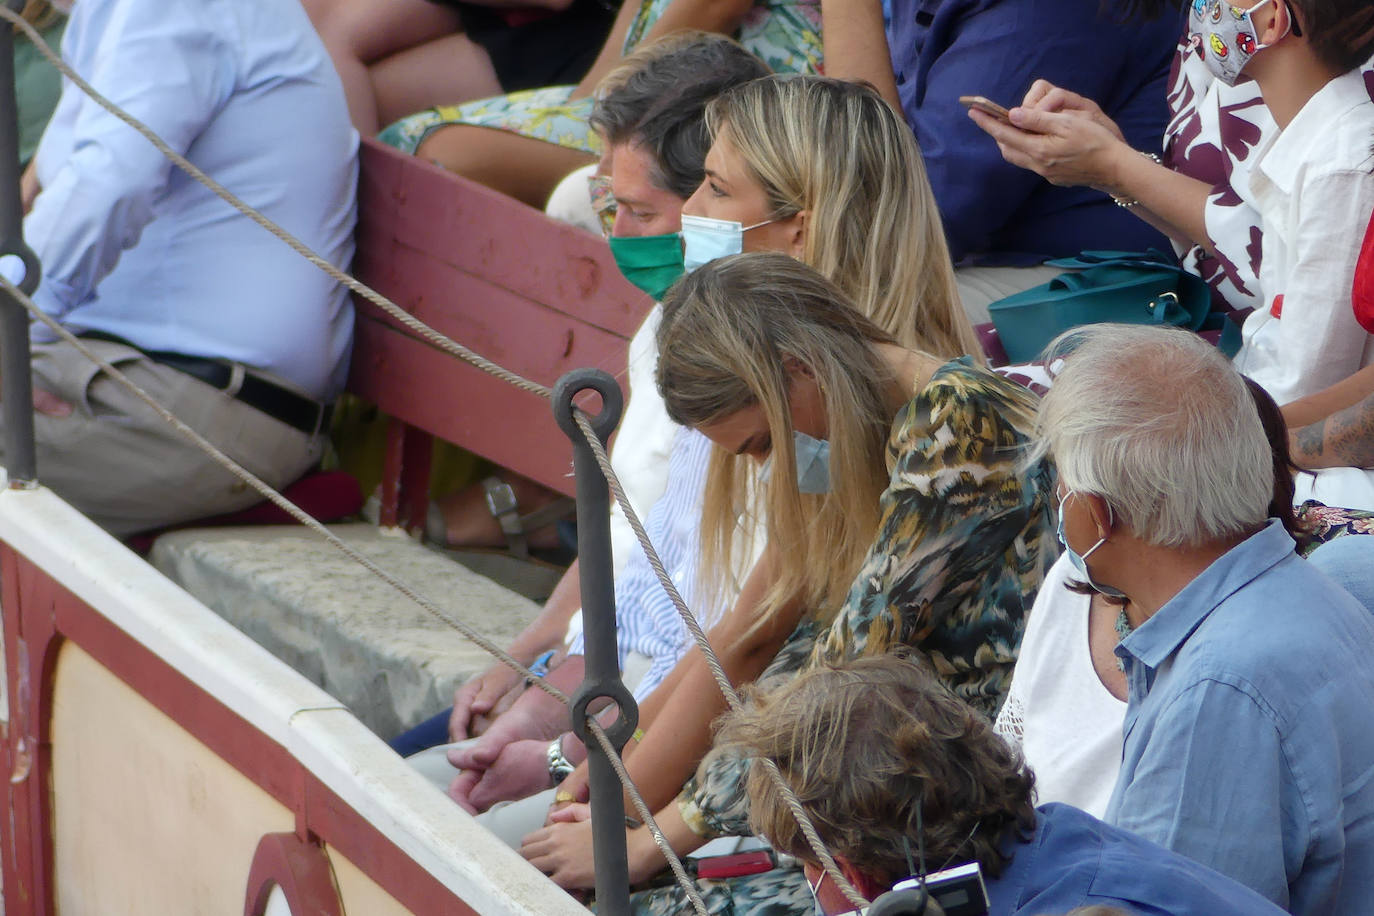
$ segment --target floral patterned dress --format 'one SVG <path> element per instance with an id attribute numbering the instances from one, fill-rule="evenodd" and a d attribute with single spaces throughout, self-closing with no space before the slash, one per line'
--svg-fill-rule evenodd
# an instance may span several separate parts
<path id="1" fill-rule="evenodd" d="M 810 663 L 885 653 L 901 643 L 921 651 L 952 690 L 992 719 L 1007 693 L 1028 611 L 1046 571 L 1056 558 L 1052 472 L 1046 460 L 1022 467 L 1034 423 L 1036 397 L 1024 388 L 962 358 L 945 364 L 896 416 L 886 449 L 891 482 L 882 497 L 880 529 L 841 612 L 827 629 L 808 620 L 799 625 L 762 676 L 766 678 L 797 672 Z M 703 837 L 748 834 L 748 807 L 743 784 L 747 761 L 719 755 L 704 765 L 678 798 L 687 825 Z M 716 912 L 742 914 L 810 912 L 811 902 L 799 869 L 776 869 L 763 875 L 700 884 Z M 634 911 L 655 916 L 692 911 L 677 888 L 664 888 L 636 894 Z M 802 909 L 792 909 L 782 901 L 800 901 Z"/>
<path id="2" fill-rule="evenodd" d="M 593 102 L 590 97 L 569 100 L 574 86 L 557 86 L 522 91 L 452 106 L 440 106 L 405 118 L 385 128 L 377 139 L 412 155 L 424 139 L 437 127 L 458 124 L 495 128 L 597 155 L 600 143 L 587 124 Z M 819 0 L 758 0 L 744 18 L 737 36 L 745 48 L 763 60 L 774 72 L 819 73 L 822 54 Z M 642 0 L 639 11 L 627 34 L 623 49 L 627 54 L 638 45 L 672 0 Z"/>

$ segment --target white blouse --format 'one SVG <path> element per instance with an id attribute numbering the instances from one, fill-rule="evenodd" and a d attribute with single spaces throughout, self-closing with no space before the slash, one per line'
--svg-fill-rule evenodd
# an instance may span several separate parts
<path id="1" fill-rule="evenodd" d="M 1100 818 L 1104 816 L 1121 763 L 1126 702 L 1113 696 L 1096 675 L 1088 645 L 1089 596 L 1071 592 L 1063 586 L 1076 574 L 1066 556 L 1061 556 L 1048 572 L 1030 614 L 1008 696 L 996 720 L 995 730 L 1012 744 L 1018 745 L 1036 777 L 1037 803 L 1059 802 L 1074 805 Z"/>

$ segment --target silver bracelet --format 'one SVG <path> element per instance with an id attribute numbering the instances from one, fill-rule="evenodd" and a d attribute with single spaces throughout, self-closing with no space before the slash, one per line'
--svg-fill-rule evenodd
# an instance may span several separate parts
<path id="1" fill-rule="evenodd" d="M 575 767 L 568 759 L 562 749 L 563 736 L 559 735 L 549 746 L 546 754 L 549 772 L 552 785 L 558 785 L 574 771 Z"/>
<path id="2" fill-rule="evenodd" d="M 1140 204 L 1140 200 L 1112 194 L 1111 198 L 1117 205 L 1125 209 L 1132 209 Z M 1144 151 L 1139 151 L 1141 155 L 1151 160 L 1157 164 L 1163 165 L 1162 159 L 1158 154 Z"/>

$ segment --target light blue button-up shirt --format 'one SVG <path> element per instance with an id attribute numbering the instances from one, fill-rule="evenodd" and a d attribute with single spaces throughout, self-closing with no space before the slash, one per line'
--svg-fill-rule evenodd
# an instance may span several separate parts
<path id="1" fill-rule="evenodd" d="M 25 236 L 45 267 L 35 302 L 74 331 L 93 330 L 120 336 L 146 349 L 228 359 L 277 374 L 316 398 L 331 398 L 343 387 L 352 335 L 352 311 L 345 292 L 319 270 L 173 166 L 144 139 L 68 83 L 34 160 L 43 190 L 25 222 Z M 82 0 L 74 5 L 63 44 L 63 57 L 100 92 L 153 128 L 170 146 L 337 266 L 348 267 L 354 246 L 357 135 L 350 125 L 338 76 L 297 0 Z M 35 324 L 34 339 L 51 340 L 50 333 Z"/>
<path id="2" fill-rule="evenodd" d="M 1116 651 L 1126 662 L 1129 690 L 1122 766 L 1106 819 L 1231 876 L 1296 914 L 1312 916 L 1364 916 L 1374 911 L 1374 622 L 1359 603 L 1293 552 L 1293 542 L 1276 519 L 1220 558 L 1121 643 Z"/>

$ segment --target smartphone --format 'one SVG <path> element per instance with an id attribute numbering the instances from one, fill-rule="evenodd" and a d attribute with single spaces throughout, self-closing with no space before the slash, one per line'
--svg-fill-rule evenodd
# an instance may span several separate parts
<path id="1" fill-rule="evenodd" d="M 1002 106 L 982 96 L 960 96 L 959 100 L 965 107 L 978 110 L 1006 123 L 1010 123 L 1008 110 Z"/>

